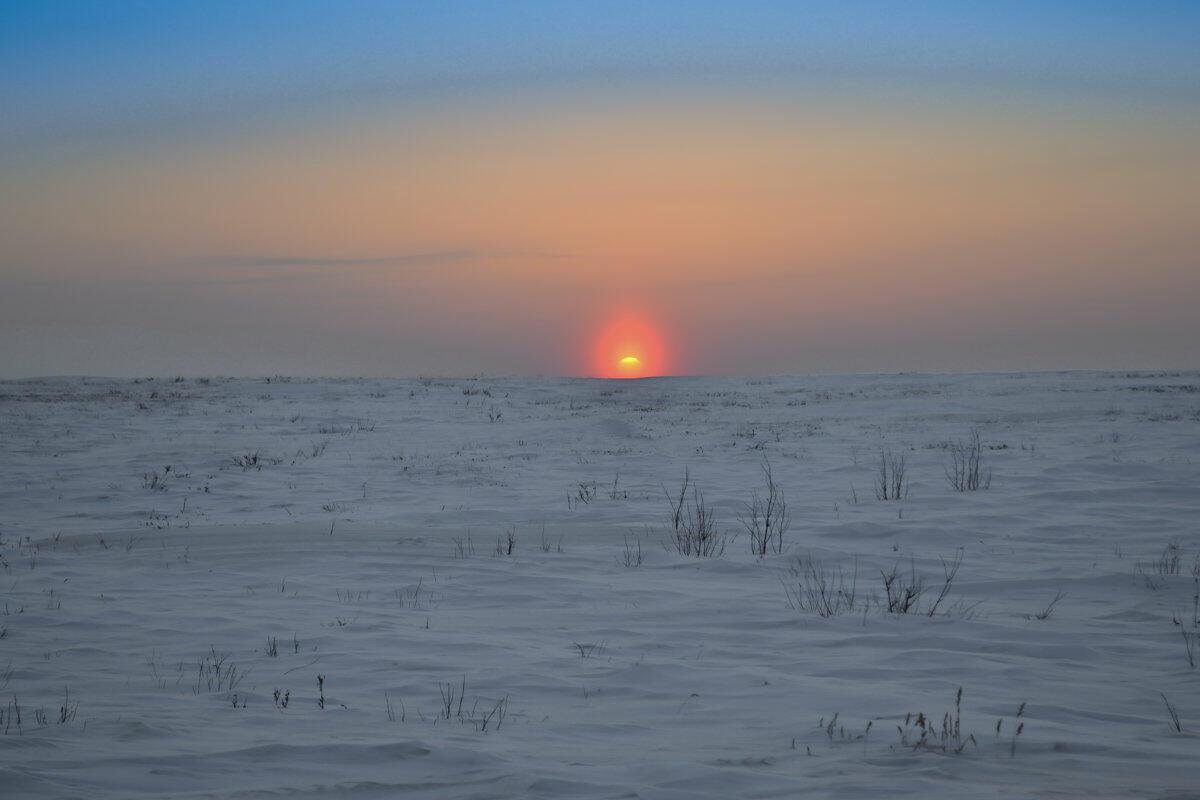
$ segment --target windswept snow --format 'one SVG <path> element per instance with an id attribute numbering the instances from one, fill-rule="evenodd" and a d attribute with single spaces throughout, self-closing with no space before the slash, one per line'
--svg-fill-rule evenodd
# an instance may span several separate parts
<path id="1" fill-rule="evenodd" d="M 0 797 L 709 798 L 754 797 L 1200 797 L 1200 667 L 1195 574 L 1200 564 L 1200 374 L 1171 372 L 644 380 L 35 380 L 0 384 Z M 687 470 L 727 539 L 723 556 L 688 559 L 666 548 L 669 500 Z M 755 558 L 739 523 L 768 459 L 792 514 L 782 553 Z M 978 430 L 991 488 L 958 493 L 946 479 L 950 447 Z M 826 618 L 807 606 L 813 576 L 855 586 L 852 607 Z M 905 458 L 904 499 L 878 501 L 872 488 L 883 450 Z M 925 580 L 913 614 L 888 614 L 881 572 L 897 569 L 898 581 Z M 958 553 L 962 566 L 936 614 L 927 613 Z M 1173 729 L 1164 696 L 1178 712 L 1183 732 Z M 919 712 L 933 731 L 920 747 Z M 945 713 L 958 734 L 940 741 Z"/>

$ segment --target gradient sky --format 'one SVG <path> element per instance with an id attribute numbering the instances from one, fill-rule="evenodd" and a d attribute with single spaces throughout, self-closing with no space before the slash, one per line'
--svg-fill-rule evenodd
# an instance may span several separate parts
<path id="1" fill-rule="evenodd" d="M 393 2 L 0 2 L 0 378 L 56 374 L 608 374 L 609 349 L 642 347 L 655 372 L 713 374 L 1200 366 L 1200 3 L 1190 2 Z"/>

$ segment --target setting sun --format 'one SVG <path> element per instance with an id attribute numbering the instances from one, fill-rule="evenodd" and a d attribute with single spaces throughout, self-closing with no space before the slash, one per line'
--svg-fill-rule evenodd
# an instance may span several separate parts
<path id="1" fill-rule="evenodd" d="M 642 361 L 638 356 L 632 355 L 627 355 L 620 358 L 617 363 L 618 370 L 620 377 L 643 377 Z"/>
<path id="2" fill-rule="evenodd" d="M 592 374 L 607 378 L 639 378 L 669 374 L 670 368 L 661 336 L 656 325 L 644 315 L 627 311 L 619 315 L 596 334 L 593 344 Z"/>

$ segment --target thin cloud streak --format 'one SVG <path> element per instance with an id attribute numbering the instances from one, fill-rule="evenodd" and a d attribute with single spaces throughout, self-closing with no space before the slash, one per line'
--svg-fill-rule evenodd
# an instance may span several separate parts
<path id="1" fill-rule="evenodd" d="M 366 258 L 348 257 L 317 257 L 297 256 L 253 257 L 232 257 L 211 262 L 213 266 L 230 268 L 245 267 L 348 267 L 393 266 L 421 266 L 493 259 L 512 259 L 517 258 L 547 260 L 572 258 L 567 254 L 534 251 L 506 250 L 481 251 L 469 249 L 453 249 L 449 250 L 399 254 Z"/>
<path id="2" fill-rule="evenodd" d="M 200 286 L 211 285 L 276 283 L 304 279 L 315 279 L 330 274 L 327 270 L 348 269 L 359 273 L 380 272 L 377 268 L 396 267 L 410 273 L 420 273 L 436 267 L 492 260 L 520 259 L 539 260 L 571 259 L 572 255 L 537 251 L 505 250 L 483 251 L 468 249 L 449 249 L 447 250 L 409 253 L 372 257 L 245 256 L 238 256 L 189 262 L 194 266 L 237 271 L 237 274 L 168 281 L 176 285 Z M 259 268 L 269 270 L 263 273 Z"/>
<path id="3" fill-rule="evenodd" d="M 430 265 L 476 259 L 481 256 L 477 252 L 469 250 L 448 250 L 442 251 L 403 254 L 364 258 L 321 258 L 297 256 L 232 258 L 220 265 L 231 267 L 331 267 Z"/>

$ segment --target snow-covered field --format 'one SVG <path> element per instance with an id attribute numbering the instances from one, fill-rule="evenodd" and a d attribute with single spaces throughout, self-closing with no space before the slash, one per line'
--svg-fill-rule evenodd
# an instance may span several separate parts
<path id="1" fill-rule="evenodd" d="M 1059 374 L 645 380 L 43 380 L 0 383 L 0 797 L 582 797 L 1200 797 L 1200 669 L 1190 667 L 1200 550 L 1200 373 Z M 723 556 L 697 559 L 669 551 L 670 501 L 687 469 L 726 540 Z M 792 516 L 782 553 L 755 557 L 740 521 L 769 461 Z M 978 429 L 990 488 L 958 493 L 945 476 L 954 444 Z M 873 486 L 884 449 L 906 463 L 903 499 L 877 500 Z M 889 613 L 881 573 L 897 570 L 895 587 L 923 577 L 925 591 L 908 614 Z M 825 617 L 812 606 L 824 577 L 837 612 Z M 959 552 L 962 566 L 933 615 L 929 613 Z M 1175 731 L 1162 693 L 1178 711 L 1183 732 Z"/>

